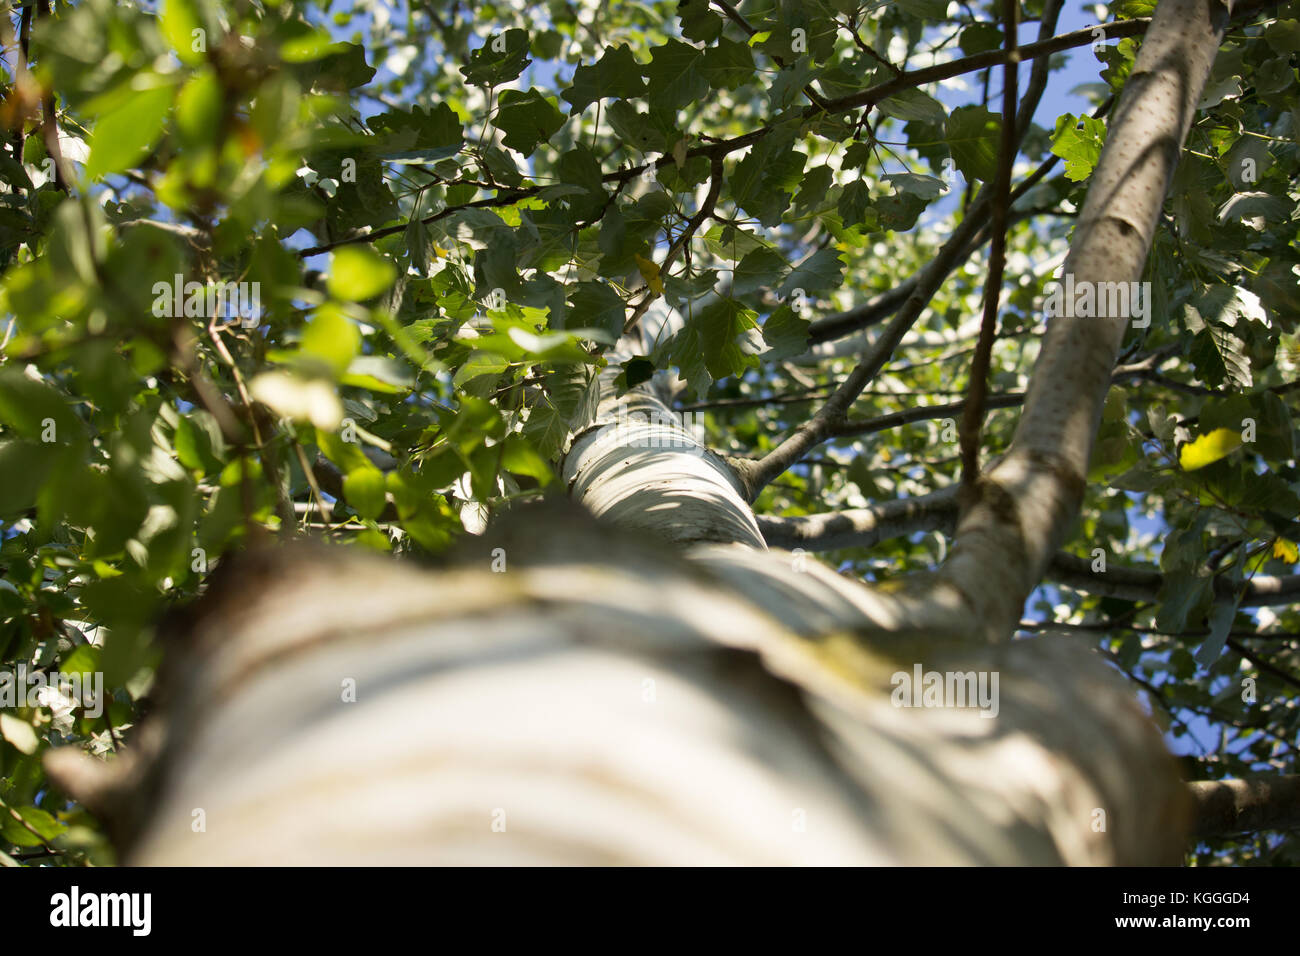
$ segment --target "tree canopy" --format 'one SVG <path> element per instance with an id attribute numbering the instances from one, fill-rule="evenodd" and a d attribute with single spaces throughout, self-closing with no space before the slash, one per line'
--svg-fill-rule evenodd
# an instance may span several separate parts
<path id="1" fill-rule="evenodd" d="M 107 862 L 113 858 L 99 821 L 49 783 L 41 760 L 52 746 L 74 743 L 99 756 L 129 745 L 162 658 L 156 622 L 203 591 L 209 573 L 234 551 L 267 538 L 315 535 L 358 549 L 432 558 L 522 501 L 564 491 L 560 463 L 596 414 L 602 371 L 620 393 L 657 381 L 687 425 L 734 469 L 768 545 L 816 551 L 841 574 L 880 583 L 945 561 L 966 480 L 1008 451 L 1045 328 L 1068 308 L 1082 322 L 1098 307 L 1061 285 L 1061 265 L 1156 3 L 706 0 L 389 3 L 26 0 L 5 15 L 4 147 L 0 151 L 0 672 L 102 674 L 108 700 L 100 709 L 55 690 L 0 705 L 0 861 Z M 1236 3 L 1164 202 L 1106 399 L 1078 519 L 1025 608 L 1018 635 L 1070 631 L 1125 673 L 1195 780 L 1298 772 L 1300 474 L 1295 461 L 1300 271 L 1300 3 Z M 1293 836 L 1208 836 L 1188 854 L 1200 863 L 1300 863 Z"/>

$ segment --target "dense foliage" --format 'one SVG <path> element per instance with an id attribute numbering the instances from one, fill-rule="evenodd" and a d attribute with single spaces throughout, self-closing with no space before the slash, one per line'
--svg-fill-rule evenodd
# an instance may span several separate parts
<path id="1" fill-rule="evenodd" d="M 171 0 L 28 0 L 5 17 L 4 147 L 0 151 L 0 668 L 103 674 L 111 700 L 102 715 L 56 692 L 0 710 L 0 861 L 110 862 L 97 822 L 45 783 L 41 754 L 71 741 L 103 755 L 129 741 L 159 657 L 152 627 L 165 607 L 194 597 L 221 556 L 254 537 L 314 533 L 365 548 L 427 555 L 552 482 L 566 436 L 593 415 L 594 377 L 634 323 L 644 347 L 615 357 L 630 387 L 662 369 L 680 375 L 679 407 L 700 414 L 712 446 L 735 457 L 760 456 L 815 409 L 856 362 L 864 332 L 894 310 L 858 308 L 905 285 L 968 215 L 989 216 L 981 196 L 998 165 L 1002 33 L 995 5 L 927 0 L 869 4 L 856 0 L 428 3 Z M 1235 599 L 1253 576 L 1293 574 L 1300 532 L 1294 420 L 1297 364 L 1300 2 L 1235 21 L 1188 139 L 1148 266 L 1150 325 L 1131 329 L 1104 419 L 1073 554 L 1164 572 L 1159 593 L 1141 602 L 1046 585 L 1035 594 L 1025 634 L 1057 621 L 1099 645 L 1146 693 L 1195 779 L 1266 770 L 1299 773 L 1300 612 L 1293 607 L 1241 608 Z M 796 516 L 928 493 L 957 480 L 957 409 L 876 418 L 964 398 L 989 262 L 981 241 L 971 243 L 889 363 L 855 402 L 849 428 L 762 491 L 758 512 Z M 1069 11 L 1118 26 L 1054 54 L 1048 91 L 1077 89 L 1092 111 L 1035 113 L 1014 168 L 1015 199 L 991 376 L 985 459 L 1006 447 L 1042 327 L 1045 287 L 1058 267 L 1106 132 L 1107 109 L 1129 73 L 1151 3 L 1119 2 Z M 826 556 L 846 572 L 878 579 L 938 563 L 947 544 L 942 533 L 921 533 Z M 1202 846 L 1199 861 L 1299 862 L 1300 848 L 1274 834 Z M 1021 43 L 1035 39 L 1044 3 L 1025 2 Z"/>

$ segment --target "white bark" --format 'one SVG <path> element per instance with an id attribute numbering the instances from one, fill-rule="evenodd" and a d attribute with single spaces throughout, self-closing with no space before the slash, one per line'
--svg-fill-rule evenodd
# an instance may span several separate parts
<path id="1" fill-rule="evenodd" d="M 652 532 L 656 537 L 681 544 L 702 541 L 735 542 L 759 548 L 766 547 L 753 514 L 743 496 L 743 488 L 731 469 L 694 434 L 649 384 L 619 397 L 609 384 L 612 372 L 607 370 L 596 421 L 574 438 L 560 471 L 572 498 L 594 514 L 622 527 Z"/>
<path id="2" fill-rule="evenodd" d="M 958 507 L 958 486 L 951 487 L 919 497 L 893 499 L 870 507 L 794 517 L 759 516 L 759 527 L 768 545 L 786 548 L 802 548 L 813 551 L 827 551 L 845 548 L 870 548 L 882 541 L 918 532 L 939 531 L 950 534 L 955 523 Z"/>
<path id="3" fill-rule="evenodd" d="M 134 863 L 765 863 L 1094 864 L 1176 862 L 1186 799 L 1157 735 L 1114 675 L 1071 643 L 1042 640 L 974 650 L 918 640 L 862 644 L 844 627 L 862 619 L 865 589 L 812 563 L 801 573 L 792 556 L 731 545 L 698 545 L 687 561 L 562 511 L 532 516 L 455 570 L 427 573 L 356 555 L 274 552 L 249 557 L 213 589 L 166 674 L 167 736 L 159 756 L 119 802 L 118 812 L 145 811 L 127 845 Z M 959 708 L 901 709 L 890 704 L 891 676 L 921 663 L 927 671 L 995 670 L 1000 676 L 997 717 Z M 510 566 L 504 575 L 488 572 L 491 548 L 504 546 Z M 340 699 L 343 679 L 356 681 L 356 703 Z M 207 829 L 193 831 L 198 809 Z"/>

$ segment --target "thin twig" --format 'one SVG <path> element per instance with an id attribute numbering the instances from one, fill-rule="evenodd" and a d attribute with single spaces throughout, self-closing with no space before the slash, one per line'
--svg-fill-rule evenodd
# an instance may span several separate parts
<path id="1" fill-rule="evenodd" d="M 723 176 L 723 162 L 721 157 L 715 157 L 712 164 L 710 186 L 705 198 L 695 214 L 688 222 L 666 253 L 659 267 L 659 276 L 665 276 L 678 255 L 686 246 L 700 227 L 712 214 L 720 193 Z M 647 288 L 645 294 L 625 323 L 623 330 L 625 334 L 634 328 L 658 295 L 653 289 Z"/>
<path id="2" fill-rule="evenodd" d="M 990 208 L 992 240 L 988 276 L 985 284 L 981 327 L 971 367 L 969 393 L 958 431 L 962 463 L 961 481 L 964 488 L 972 491 L 979 475 L 979 443 L 985 411 L 988 375 L 996 332 L 998 311 L 1006 256 L 1006 239 L 1011 173 L 1018 147 L 1015 113 L 1017 104 L 1019 0 L 1004 0 L 1002 13 L 1006 58 L 1003 71 L 1003 102 L 999 159 Z"/>

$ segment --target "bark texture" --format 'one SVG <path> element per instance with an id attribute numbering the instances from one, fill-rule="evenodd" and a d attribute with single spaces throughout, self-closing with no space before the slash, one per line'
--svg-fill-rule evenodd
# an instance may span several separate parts
<path id="1" fill-rule="evenodd" d="M 641 386 L 620 398 L 611 385 L 619 367 L 613 366 L 602 375 L 602 396 L 594 423 L 574 438 L 560 471 L 571 497 L 595 515 L 629 530 L 647 531 L 658 538 L 678 543 L 716 541 L 766 547 L 754 516 L 743 496 L 743 487 L 729 466 L 681 423 L 654 385 Z"/>
<path id="2" fill-rule="evenodd" d="M 1193 834 L 1200 837 L 1244 833 L 1267 829 L 1281 829 L 1300 828 L 1300 775 L 1275 776 L 1246 779 L 1211 781 L 1199 781 L 1189 785 L 1196 807 L 1196 821 Z"/>
<path id="3" fill-rule="evenodd" d="M 913 637 L 872 644 L 850 626 L 862 623 L 865 588 L 788 554 L 711 544 L 680 553 L 596 524 L 575 508 L 558 505 L 522 515 L 447 569 L 421 570 L 334 550 L 273 550 L 245 555 L 225 569 L 191 619 L 177 622 L 154 753 L 114 786 L 98 787 L 99 810 L 115 818 L 128 861 L 141 864 L 424 863 L 1087 864 L 1177 862 L 1186 803 L 1158 736 L 1112 673 L 1070 643 L 1042 640 L 978 649 Z M 898 708 L 891 703 L 891 678 L 919 664 L 926 670 L 999 673 L 998 715 L 990 718 L 971 708 Z M 488 571 L 496 547 L 508 555 L 505 573 Z M 344 681 L 355 687 L 355 703 L 343 699 Z"/>

